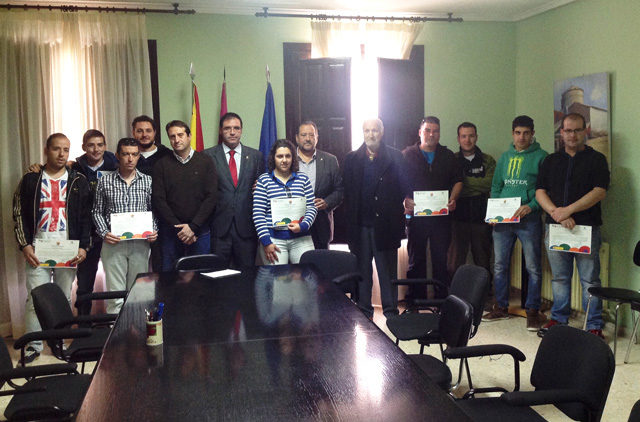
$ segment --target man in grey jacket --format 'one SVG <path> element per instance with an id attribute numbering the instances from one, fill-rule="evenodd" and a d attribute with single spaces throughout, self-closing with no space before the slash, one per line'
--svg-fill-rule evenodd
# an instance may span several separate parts
<path id="1" fill-rule="evenodd" d="M 318 211 L 315 221 L 310 229 L 315 249 L 328 249 L 333 237 L 334 224 L 333 212 L 342 202 L 344 195 L 344 188 L 337 158 L 333 155 L 317 149 L 318 133 L 316 124 L 311 121 L 304 121 L 299 125 L 296 140 L 298 147 L 298 157 L 300 171 L 305 173 L 309 178 L 313 188 L 315 197 L 314 203 Z"/>

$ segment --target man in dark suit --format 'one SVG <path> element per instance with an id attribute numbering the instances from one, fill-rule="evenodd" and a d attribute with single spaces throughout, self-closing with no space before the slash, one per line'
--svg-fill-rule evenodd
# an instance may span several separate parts
<path id="1" fill-rule="evenodd" d="M 359 306 L 365 315 L 372 319 L 374 311 L 371 302 L 372 280 L 372 259 L 375 259 L 379 282 L 383 312 L 386 317 L 398 314 L 397 305 L 397 288 L 391 285 L 391 280 L 397 278 L 397 251 L 404 233 L 405 221 L 403 200 L 410 191 L 405 171 L 406 163 L 401 152 L 382 143 L 384 130 L 382 122 L 378 119 L 370 119 L 363 123 L 364 144 L 347 155 L 344 165 L 345 200 L 348 222 L 348 239 L 350 251 L 356 255 L 362 280 L 360 284 Z"/>
<path id="2" fill-rule="evenodd" d="M 255 265 L 258 239 L 252 217 L 252 195 L 256 180 L 264 171 L 264 162 L 261 152 L 240 143 L 244 123 L 237 113 L 227 113 L 220 120 L 219 132 L 224 143 L 204 150 L 214 161 L 218 174 L 218 204 L 215 210 L 211 227 L 211 236 L 212 252 L 218 255 L 233 268 L 240 268 Z"/>
<path id="3" fill-rule="evenodd" d="M 315 221 L 310 230 L 314 244 L 315 249 L 328 249 L 333 237 L 334 222 L 333 217 L 333 212 L 342 202 L 344 194 L 342 179 L 337 159 L 334 155 L 316 149 L 318 138 L 317 125 L 311 121 L 304 121 L 299 125 L 296 137 L 298 148 L 299 169 L 308 176 L 314 189 L 315 198 L 314 203 L 318 211 Z"/>

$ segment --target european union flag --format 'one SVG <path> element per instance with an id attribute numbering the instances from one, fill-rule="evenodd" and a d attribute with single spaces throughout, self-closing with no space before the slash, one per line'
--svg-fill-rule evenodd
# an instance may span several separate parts
<path id="1" fill-rule="evenodd" d="M 271 84 L 268 81 L 262 125 L 259 149 L 262 152 L 265 163 L 265 168 L 268 168 L 268 156 L 271 148 L 277 139 L 277 135 L 276 120 L 274 100 Z"/>

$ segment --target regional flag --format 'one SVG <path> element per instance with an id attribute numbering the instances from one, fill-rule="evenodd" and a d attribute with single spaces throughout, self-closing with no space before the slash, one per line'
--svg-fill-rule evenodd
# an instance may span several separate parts
<path id="1" fill-rule="evenodd" d="M 202 125 L 201 120 L 198 94 L 196 85 L 193 82 L 193 95 L 192 112 L 190 129 L 191 131 L 191 148 L 197 151 L 201 151 L 204 149 Z"/>
<path id="2" fill-rule="evenodd" d="M 227 107 L 226 86 L 226 70 L 225 68 L 224 75 L 221 97 L 220 120 L 228 111 Z M 222 143 L 223 139 L 221 134 L 219 134 L 218 144 Z"/>

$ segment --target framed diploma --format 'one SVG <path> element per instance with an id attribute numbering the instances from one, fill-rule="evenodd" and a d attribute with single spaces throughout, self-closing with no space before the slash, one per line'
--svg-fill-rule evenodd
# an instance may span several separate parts
<path id="1" fill-rule="evenodd" d="M 57 240 L 35 239 L 34 246 L 34 251 L 36 256 L 40 262 L 40 267 L 71 268 L 75 268 L 76 266 L 69 263 L 78 254 L 79 244 L 79 240 Z"/>
<path id="2" fill-rule="evenodd" d="M 485 222 L 490 223 L 519 223 L 521 218 L 513 218 L 514 213 L 516 212 L 521 205 L 521 197 L 516 197 L 514 198 L 492 198 L 488 199 L 487 208 L 487 212 L 485 218 Z"/>
<path id="3" fill-rule="evenodd" d="M 273 228 L 279 228 L 286 229 L 289 223 L 299 223 L 304 217 L 306 210 L 306 197 L 294 197 L 292 198 L 279 198 L 271 199 L 271 208 Z"/>
<path id="4" fill-rule="evenodd" d="M 116 213 L 111 214 L 111 232 L 122 240 L 142 239 L 146 239 L 149 235 L 153 233 L 153 221 L 152 212 L 148 211 L 146 212 Z"/>
<path id="5" fill-rule="evenodd" d="M 414 198 L 415 205 L 414 210 L 414 217 L 431 216 L 440 216 L 449 214 L 448 208 L 449 192 L 445 190 L 441 191 L 414 191 Z"/>
<path id="6" fill-rule="evenodd" d="M 591 243 L 592 227 L 590 226 L 577 225 L 572 229 L 568 229 L 559 224 L 549 224 L 549 249 L 553 251 L 587 254 L 591 254 Z"/>

